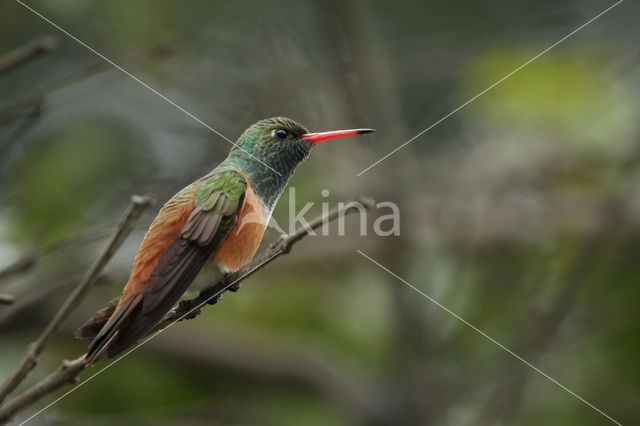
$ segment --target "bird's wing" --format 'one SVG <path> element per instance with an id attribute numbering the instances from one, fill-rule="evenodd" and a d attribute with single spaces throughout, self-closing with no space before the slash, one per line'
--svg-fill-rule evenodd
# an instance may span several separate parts
<path id="1" fill-rule="evenodd" d="M 125 349 L 147 333 L 179 299 L 208 260 L 224 239 L 236 220 L 238 211 L 242 204 L 247 185 L 245 178 L 235 171 L 223 171 L 198 182 L 193 189 L 191 200 L 191 212 L 175 237 L 159 255 L 147 283 L 132 284 L 131 279 L 126 287 L 118 308 L 94 340 L 87 355 L 88 363 L 98 358 L 105 351 L 111 357 Z M 143 241 L 136 260 L 137 265 L 140 252 L 151 247 Z M 152 226 L 148 233 L 149 238 L 153 238 L 153 232 L 160 232 Z M 133 277 L 137 270 L 134 264 Z M 158 218 L 164 213 L 160 211 Z"/>

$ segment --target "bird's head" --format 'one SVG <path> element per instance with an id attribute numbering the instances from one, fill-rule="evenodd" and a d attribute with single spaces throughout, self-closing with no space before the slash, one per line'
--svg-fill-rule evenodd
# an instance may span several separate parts
<path id="1" fill-rule="evenodd" d="M 344 130 L 316 133 L 311 133 L 299 123 L 291 119 L 283 117 L 274 117 L 258 121 L 252 125 L 241 135 L 236 144 L 231 150 L 230 157 L 251 167 L 263 168 L 270 167 L 285 176 L 290 176 L 298 164 L 307 158 L 315 144 L 322 141 L 338 137 L 374 132 L 374 129 L 358 129 Z"/>

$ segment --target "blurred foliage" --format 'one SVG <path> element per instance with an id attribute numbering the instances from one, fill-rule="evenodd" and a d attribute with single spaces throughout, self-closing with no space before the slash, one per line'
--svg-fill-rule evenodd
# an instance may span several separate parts
<path id="1" fill-rule="evenodd" d="M 35 142 L 23 160 L 12 175 L 11 184 L 17 188 L 13 207 L 16 239 L 30 239 L 45 245 L 61 239 L 65 236 L 100 220 L 104 212 L 116 198 L 112 188 L 135 175 L 135 134 L 111 125 L 108 120 L 93 119 L 88 121 L 80 119 L 77 123 L 63 125 L 63 129 Z"/>
<path id="2" fill-rule="evenodd" d="M 61 424 L 378 425 L 601 425 L 605 418 L 355 252 L 358 248 L 623 424 L 634 424 L 640 406 L 639 329 L 640 178 L 638 171 L 639 6 L 627 1 L 517 72 L 361 176 L 354 175 L 504 77 L 610 5 L 586 0 L 570 2 L 366 1 L 245 2 L 37 0 L 28 4 L 231 139 L 253 122 L 266 116 L 287 115 L 315 130 L 351 127 L 376 127 L 375 136 L 320 145 L 292 179 L 296 210 L 313 201 L 308 219 L 329 205 L 361 195 L 397 202 L 401 210 L 401 236 L 381 238 L 371 234 L 374 217 L 389 212 L 374 209 L 367 217 L 368 237 L 358 236 L 358 217 L 347 219 L 347 236 L 339 237 L 334 223 L 329 236 L 308 237 L 288 256 L 267 267 L 194 321 L 179 322 L 39 416 L 41 423 Z M 117 70 L 99 66 L 100 59 L 18 4 L 6 4 L 0 19 L 0 55 L 48 33 L 59 37 L 59 47 L 0 77 L 0 269 L 25 252 L 41 253 L 67 237 L 95 231 L 118 220 L 132 193 L 155 192 L 161 202 L 221 162 L 231 145 Z M 121 290 L 144 229 L 138 229 L 106 269 L 106 285 L 97 286 L 57 336 L 28 383 L 84 350 L 87 343 L 72 340 L 71 331 Z M 0 375 L 5 376 L 67 295 L 68 288 L 54 292 L 3 321 L 0 306 Z M 25 274 L 0 282 L 0 290 L 24 297 L 66 277 L 84 272 L 104 240 L 53 253 Z M 291 192 L 285 192 L 273 216 L 288 231 Z M 266 239 L 272 241 L 278 234 L 269 228 Z"/>
<path id="3" fill-rule="evenodd" d="M 540 129 L 559 135 L 563 143 L 575 145 L 573 149 L 590 151 L 595 155 L 611 157 L 618 159 L 628 156 L 635 146 L 630 137 L 635 130 L 633 118 L 637 108 L 629 92 L 624 91 L 620 83 L 597 66 L 611 61 L 606 52 L 600 54 L 596 51 L 582 52 L 573 52 L 563 49 L 562 55 L 557 52 L 550 53 L 533 62 L 520 71 L 517 79 L 509 79 L 492 90 L 491 97 L 480 98 L 474 108 L 481 108 L 485 114 L 484 118 L 499 126 L 509 128 L 524 126 L 529 133 Z M 485 52 L 475 58 L 465 71 L 469 76 L 463 98 L 469 98 L 474 95 L 473 91 L 488 87 L 494 83 L 503 70 L 514 70 L 538 54 L 535 50 L 515 47 Z"/>

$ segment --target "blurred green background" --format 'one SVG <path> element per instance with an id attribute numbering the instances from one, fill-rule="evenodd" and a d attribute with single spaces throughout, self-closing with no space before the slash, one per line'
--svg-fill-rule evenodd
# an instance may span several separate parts
<path id="1" fill-rule="evenodd" d="M 377 127 L 372 137 L 340 140 L 318 147 L 292 180 L 300 207 L 307 201 L 317 202 L 308 217 L 321 212 L 320 206 L 364 195 L 397 203 L 401 210 L 401 235 L 378 238 L 372 231 L 374 216 L 389 212 L 375 209 L 368 216 L 369 236 L 358 236 L 358 217 L 347 218 L 347 236 L 312 236 L 197 318 L 172 327 L 36 418 L 32 424 L 403 425 L 602 425 L 608 420 L 355 252 L 363 251 L 623 424 L 632 424 L 640 419 L 640 264 L 639 85 L 640 79 L 639 4 L 626 1 L 360 177 L 355 175 L 614 3 L 605 1 L 310 1 L 36 1 L 31 6 L 231 139 L 258 119 L 285 114 L 316 131 L 353 127 Z M 56 37 L 57 48 L 0 75 L 0 269 L 25 255 L 37 255 L 36 266 L 0 281 L 0 292 L 17 296 L 14 306 L 0 306 L 0 375 L 4 380 L 106 242 L 101 237 L 119 220 L 132 193 L 154 192 L 161 204 L 184 185 L 209 171 L 225 157 L 231 145 L 13 1 L 0 5 L 0 56 L 44 35 Z M 59 332 L 22 389 L 86 348 L 71 331 L 120 292 L 144 231 L 158 209 L 157 205 L 148 212 L 105 271 L 99 284 Z M 279 224 L 288 222 L 287 192 L 273 215 Z M 23 419 L 45 404 L 43 400 L 22 413 Z M 278 234 L 269 229 L 265 239 L 272 242 Z"/>

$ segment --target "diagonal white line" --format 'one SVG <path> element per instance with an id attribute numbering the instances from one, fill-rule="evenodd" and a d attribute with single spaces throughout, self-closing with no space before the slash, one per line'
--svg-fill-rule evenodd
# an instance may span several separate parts
<path id="1" fill-rule="evenodd" d="M 394 273 L 387 268 L 364 253 L 359 250 L 355 250 L 361 255 L 403 283 L 423 296 L 430 301 L 472 329 L 514 357 L 543 376 L 593 409 L 617 425 L 622 426 L 620 423 L 592 404 L 556 380 L 552 377 L 535 366 L 478 328 L 425 293 Z"/>
<path id="2" fill-rule="evenodd" d="M 17 425 L 22 426 L 76 390 L 94 378 L 101 373 L 127 356 L 144 344 L 169 328 L 187 316 L 191 313 L 205 305 L 207 302 L 226 290 L 234 284 L 240 281 L 257 269 L 281 253 L 281 249 L 266 260 L 256 266 L 248 272 L 223 288 L 172 322 L 164 328 L 156 332 L 107 365 L 102 368 L 50 403 Z"/>
<path id="3" fill-rule="evenodd" d="M 437 121 L 422 131 L 381 158 L 357 174 L 356 176 L 360 176 L 398 151 L 431 129 L 483 95 L 525 67 L 551 50 L 593 22 L 624 1 L 625 0 L 620 0 L 603 11 L 550 46 L 542 51 L 532 58 L 479 93 Z"/>
<path id="4" fill-rule="evenodd" d="M 23 6 L 48 23 L 102 59 L 110 64 L 114 67 L 140 84 L 144 87 L 164 100 L 194 120 L 207 128 L 233 145 L 245 152 L 251 157 L 261 163 L 274 172 L 282 177 L 282 174 L 253 155 L 251 154 L 218 131 L 161 93 L 111 60 L 58 25 L 40 13 L 24 3 L 20 0 L 14 0 L 18 3 Z"/>

